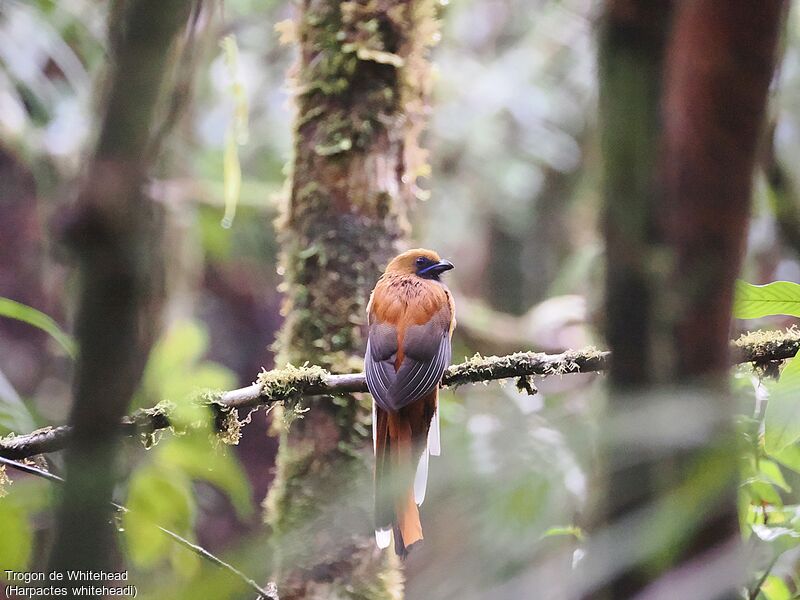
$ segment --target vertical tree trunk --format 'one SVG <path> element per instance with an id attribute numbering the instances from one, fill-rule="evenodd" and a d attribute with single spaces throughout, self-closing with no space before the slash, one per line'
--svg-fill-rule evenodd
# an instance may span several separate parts
<path id="1" fill-rule="evenodd" d="M 661 123 L 659 112 L 663 61 L 672 12 L 672 2 L 651 2 L 647 0 L 607 0 L 600 46 L 600 112 L 602 155 L 604 163 L 604 224 L 606 243 L 606 336 L 615 356 L 611 377 L 615 387 L 645 385 L 657 366 L 651 352 L 651 331 L 656 323 L 651 275 L 658 247 L 654 235 L 655 208 L 659 200 L 655 183 L 657 148 Z"/>
<path id="2" fill-rule="evenodd" d="M 611 373 L 611 423 L 622 417 L 651 432 L 646 442 L 634 430 L 617 427 L 607 455 L 609 469 L 606 520 L 625 529 L 625 547 L 616 547 L 619 571 L 608 570 L 609 583 L 596 597 L 628 598 L 642 592 L 647 597 L 737 598 L 736 550 L 739 537 L 736 506 L 737 458 L 733 427 L 733 406 L 727 394 L 728 344 L 734 278 L 739 271 L 749 213 L 751 180 L 785 4 L 780 0 L 755 4 L 718 0 L 661 2 L 608 0 L 601 52 L 601 111 L 606 183 L 607 309 L 608 337 L 614 357 Z M 682 426 L 670 431 L 670 413 L 677 409 Z M 665 529 L 657 516 L 672 515 L 674 526 Z M 678 435 L 694 427 L 691 441 Z"/>
<path id="3" fill-rule="evenodd" d="M 74 399 L 70 419 L 74 431 L 65 456 L 66 480 L 49 568 L 58 572 L 73 569 L 109 572 L 113 565 L 116 532 L 113 526 L 110 503 L 116 479 L 115 458 L 121 420 L 137 387 L 156 328 L 155 301 L 159 296 L 156 274 L 160 271 L 158 252 L 152 248 L 158 237 L 158 220 L 143 191 L 148 170 L 157 156 L 149 142 L 168 51 L 179 29 L 185 24 L 192 4 L 183 0 L 132 0 L 116 3 L 112 21 L 111 68 L 106 102 L 95 151 L 87 169 L 86 178 L 67 230 L 67 242 L 77 255 L 80 277 L 80 292 L 76 328 L 79 350 L 74 386 Z"/>
<path id="4" fill-rule="evenodd" d="M 279 341 L 279 362 L 310 362 L 338 371 L 361 371 L 364 346 L 363 327 L 368 296 L 381 270 L 396 251 L 407 230 L 406 214 L 414 196 L 415 179 L 426 159 L 416 142 L 424 121 L 428 80 L 427 47 L 435 41 L 437 26 L 433 1 L 341 2 L 334 0 L 303 0 L 295 31 L 301 55 L 295 74 L 296 97 L 295 152 L 289 201 L 283 215 L 284 271 L 286 283 L 285 323 Z M 376 550 L 373 534 L 371 477 L 370 416 L 367 401 L 348 400 L 311 400 L 311 409 L 283 435 L 278 460 L 278 475 L 267 501 L 267 520 L 273 526 L 282 598 L 399 598 L 403 589 L 395 562 Z"/>

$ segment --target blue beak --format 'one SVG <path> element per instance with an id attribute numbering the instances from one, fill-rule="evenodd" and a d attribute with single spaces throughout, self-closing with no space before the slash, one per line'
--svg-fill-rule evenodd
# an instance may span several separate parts
<path id="1" fill-rule="evenodd" d="M 454 265 L 450 261 L 446 260 L 440 260 L 440 261 L 429 266 L 419 271 L 418 270 L 418 275 L 423 276 L 428 275 L 432 275 L 437 276 L 446 271 L 453 269 Z"/>

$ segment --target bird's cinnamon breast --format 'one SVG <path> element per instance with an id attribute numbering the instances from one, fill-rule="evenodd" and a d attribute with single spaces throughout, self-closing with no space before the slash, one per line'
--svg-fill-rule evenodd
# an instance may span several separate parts
<path id="1" fill-rule="evenodd" d="M 376 285 L 370 305 L 369 323 L 387 323 L 395 328 L 397 337 L 397 353 L 394 367 L 398 370 L 406 354 L 405 339 L 409 328 L 423 325 L 434 324 L 440 327 L 442 331 L 451 331 L 452 313 L 452 300 L 445 286 L 439 282 L 425 280 L 409 275 L 389 275 L 382 278 Z"/>
<path id="2" fill-rule="evenodd" d="M 390 275 L 382 278 L 376 286 L 370 303 L 371 313 L 370 318 L 374 317 L 378 322 L 385 322 L 396 326 L 402 322 L 410 324 L 420 324 L 428 322 L 443 306 L 450 307 L 451 301 L 445 286 L 439 282 L 421 279 L 412 275 Z"/>

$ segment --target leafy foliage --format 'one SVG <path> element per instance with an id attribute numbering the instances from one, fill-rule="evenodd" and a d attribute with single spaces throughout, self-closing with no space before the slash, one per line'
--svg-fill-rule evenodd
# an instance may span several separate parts
<path id="1" fill-rule="evenodd" d="M 130 512 L 123 516 L 123 535 L 135 565 L 145 569 L 155 568 L 168 561 L 179 575 L 186 577 L 193 575 L 197 567 L 196 556 L 177 546 L 160 532 L 154 525 L 166 527 L 191 540 L 202 491 L 194 486 L 194 482 L 205 482 L 228 496 L 240 519 L 245 520 L 253 516 L 252 491 L 238 460 L 224 445 L 216 443 L 211 410 L 194 401 L 200 389 L 230 389 L 236 385 L 236 378 L 229 370 L 216 363 L 203 360 L 209 344 L 208 332 L 195 321 L 179 321 L 167 330 L 151 352 L 138 400 L 141 404 L 151 404 L 155 401 L 170 401 L 173 406 L 173 428 L 181 435 L 171 436 L 158 442 L 132 477 L 126 502 Z"/>
<path id="2" fill-rule="evenodd" d="M 26 405 L 2 373 L 0 373 L 0 435 L 11 433 L 18 433 L 32 431 L 35 427 L 35 419 Z"/>
<path id="3" fill-rule="evenodd" d="M 740 512 L 745 537 L 754 537 L 769 548 L 776 564 L 784 554 L 800 545 L 800 511 L 793 488 L 800 482 L 800 356 L 796 356 L 783 364 L 778 380 L 753 380 L 757 398 L 767 404 L 746 427 L 745 436 L 749 451 L 743 458 Z M 777 314 L 800 316 L 800 285 L 785 280 L 757 286 L 738 280 L 735 291 L 734 316 L 743 319 L 760 318 Z M 769 565 L 758 597 L 767 600 L 792 598 L 791 592 L 783 578 L 771 574 Z"/>
<path id="4" fill-rule="evenodd" d="M 800 440 L 800 407 L 797 402 L 800 395 L 800 358 L 796 357 L 787 362 L 781 371 L 780 380 L 769 385 L 769 400 L 766 408 L 764 442 L 766 451 L 771 454 L 776 454 Z"/>
<path id="5" fill-rule="evenodd" d="M 28 566 L 32 551 L 33 535 L 29 512 L 25 506 L 20 503 L 16 493 L 0 498 L 0 521 L 3 525 L 3 542 L 0 546 L 0 564 L 4 564 L 4 568 L 23 572 Z"/>
<path id="6" fill-rule="evenodd" d="M 190 479 L 178 470 L 153 465 L 137 470 L 131 479 L 127 501 L 128 510 L 122 518 L 124 537 L 130 556 L 135 565 L 144 568 L 152 567 L 165 558 L 179 556 L 184 550 L 178 547 L 158 529 L 156 525 L 169 529 L 185 537 L 191 537 L 190 532 L 194 522 L 195 508 Z"/>
<path id="7" fill-rule="evenodd" d="M 50 507 L 52 497 L 47 483 L 42 481 L 26 479 L 21 479 L 12 483 L 7 495 L 0 494 L 0 522 L 2 526 L 2 536 L 0 536 L 0 562 L 4 569 L 10 569 L 20 571 L 30 570 L 34 539 L 34 518 L 39 514 Z M 0 577 L 4 574 L 0 570 Z"/>
<path id="8" fill-rule="evenodd" d="M 780 314 L 794 316 L 800 316 L 800 284 L 786 281 L 778 281 L 763 285 L 754 285 L 740 280 L 736 282 L 734 308 L 734 316 L 741 319 L 751 319 Z"/>
<path id="9" fill-rule="evenodd" d="M 170 565 L 174 573 L 185 579 L 196 574 L 200 559 L 195 554 L 176 544 L 158 528 L 163 527 L 193 541 L 195 521 L 204 496 L 216 489 L 228 497 L 239 518 L 245 521 L 253 516 L 252 490 L 238 460 L 228 447 L 217 442 L 211 410 L 194 401 L 200 388 L 235 388 L 236 378 L 228 369 L 202 358 L 208 349 L 208 333 L 204 327 L 193 321 L 182 321 L 167 330 L 155 346 L 145 371 L 142 387 L 137 397 L 139 403 L 167 400 L 173 404 L 176 435 L 159 442 L 141 461 L 131 476 L 124 502 L 129 510 L 119 517 L 119 530 L 131 561 L 136 568 L 149 571 Z M 33 550 L 32 518 L 48 506 L 49 494 L 41 494 L 41 487 L 48 483 L 24 479 L 7 487 L 9 494 L 0 499 L 0 519 L 3 534 L 0 538 L 0 563 L 5 568 L 23 570 L 28 566 Z M 0 396 L 0 414 L 14 415 L 15 405 Z M 206 488 L 198 487 L 198 483 L 206 484 Z"/>
<path id="10" fill-rule="evenodd" d="M 74 358 L 76 351 L 75 343 L 70 336 L 63 332 L 56 322 L 50 317 L 38 310 L 26 305 L 4 297 L 0 297 L 0 316 L 15 319 L 27 323 L 44 331 L 50 335 L 66 352 L 70 357 Z"/>

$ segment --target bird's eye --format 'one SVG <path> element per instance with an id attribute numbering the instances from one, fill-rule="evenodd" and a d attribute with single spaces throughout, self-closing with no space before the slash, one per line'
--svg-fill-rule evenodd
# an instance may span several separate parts
<path id="1" fill-rule="evenodd" d="M 426 264 L 427 261 L 425 257 L 424 257 L 421 256 L 416 259 L 416 263 L 418 266 L 422 266 Z"/>

